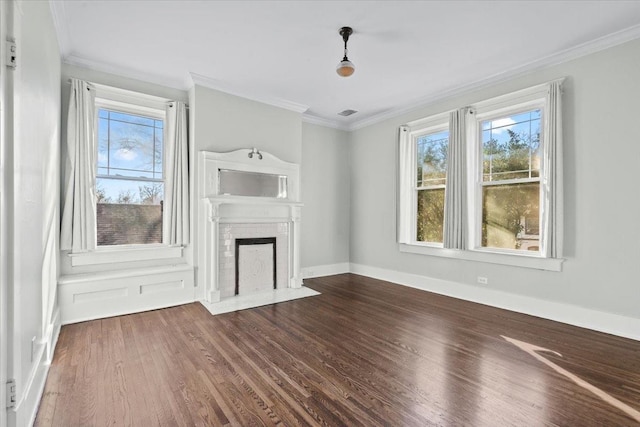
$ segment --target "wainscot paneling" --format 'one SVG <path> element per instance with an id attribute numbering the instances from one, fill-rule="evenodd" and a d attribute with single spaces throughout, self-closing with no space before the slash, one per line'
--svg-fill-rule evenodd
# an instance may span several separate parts
<path id="1" fill-rule="evenodd" d="M 167 267 L 123 270 L 106 273 L 81 274 L 61 277 L 59 281 L 58 294 L 62 324 L 67 324 L 173 306 L 195 301 L 194 274 L 193 267 L 185 265 Z"/>

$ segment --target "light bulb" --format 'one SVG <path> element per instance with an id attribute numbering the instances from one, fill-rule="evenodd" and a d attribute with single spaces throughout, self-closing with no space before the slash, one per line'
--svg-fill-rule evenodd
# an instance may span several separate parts
<path id="1" fill-rule="evenodd" d="M 338 65 L 336 69 L 337 74 L 343 77 L 347 77 L 352 75 L 353 74 L 355 70 L 355 66 L 352 62 L 348 60 L 346 56 L 345 56 L 341 62 Z"/>

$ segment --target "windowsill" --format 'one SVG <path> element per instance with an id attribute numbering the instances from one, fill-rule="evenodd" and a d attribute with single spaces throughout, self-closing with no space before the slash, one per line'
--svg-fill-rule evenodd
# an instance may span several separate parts
<path id="1" fill-rule="evenodd" d="M 527 254 L 512 254 L 473 250 L 464 250 L 447 249 L 431 246 L 415 244 L 399 244 L 399 252 L 412 253 L 447 258 L 481 262 L 536 269 L 561 272 L 564 259 L 556 258 L 545 258 L 538 256 Z"/>
<path id="2" fill-rule="evenodd" d="M 159 245 L 132 245 L 112 247 L 104 247 L 91 251 L 76 253 L 69 253 L 68 255 L 71 259 L 71 264 L 73 267 L 80 266 L 105 264 L 116 263 L 167 259 L 174 258 L 181 258 L 183 254 L 183 246 Z"/>

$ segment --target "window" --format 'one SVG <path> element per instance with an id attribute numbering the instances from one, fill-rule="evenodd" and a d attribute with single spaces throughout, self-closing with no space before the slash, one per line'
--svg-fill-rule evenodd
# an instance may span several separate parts
<path id="1" fill-rule="evenodd" d="M 534 87 L 462 108 L 453 112 L 421 119 L 401 127 L 399 148 L 398 239 L 401 251 L 554 270 L 560 270 L 561 234 L 561 177 L 560 81 Z"/>
<path id="2" fill-rule="evenodd" d="M 61 224 L 60 248 L 68 252 L 72 267 L 78 266 L 182 258 L 184 246 L 189 244 L 188 165 L 187 105 L 181 102 L 72 78 L 67 128 L 68 157 L 66 161 L 64 203 Z"/>
<path id="3" fill-rule="evenodd" d="M 415 140 L 417 165 L 415 191 L 416 205 L 416 241 L 442 244 L 443 240 L 444 209 L 446 177 L 446 171 L 449 130 L 441 130 L 434 132 L 416 136 Z"/>
<path id="4" fill-rule="evenodd" d="M 98 147 L 97 160 L 96 189 L 97 203 L 96 210 L 97 246 L 162 243 L 164 184 L 163 157 L 163 143 L 164 111 L 155 112 L 146 111 L 137 114 L 121 111 L 108 106 L 103 102 L 97 101 L 98 124 L 97 129 L 97 143 Z M 128 111 L 135 111 L 135 106 L 130 106 Z"/>
<path id="5" fill-rule="evenodd" d="M 480 182 L 482 198 L 481 221 L 481 247 L 522 250 L 531 250 L 532 246 L 539 247 L 539 232 L 541 148 L 541 134 L 540 129 L 542 109 L 535 109 L 480 121 L 480 140 L 482 155 L 482 178 Z"/>

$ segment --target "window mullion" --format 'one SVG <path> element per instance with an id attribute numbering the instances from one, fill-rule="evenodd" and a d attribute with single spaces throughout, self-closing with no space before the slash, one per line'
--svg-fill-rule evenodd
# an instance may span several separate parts
<path id="1" fill-rule="evenodd" d="M 505 180 L 495 181 L 480 181 L 481 186 L 486 187 L 491 186 L 495 186 L 515 184 L 520 184 L 529 183 L 540 182 L 540 177 L 535 177 L 533 178 L 525 178 Z"/>

